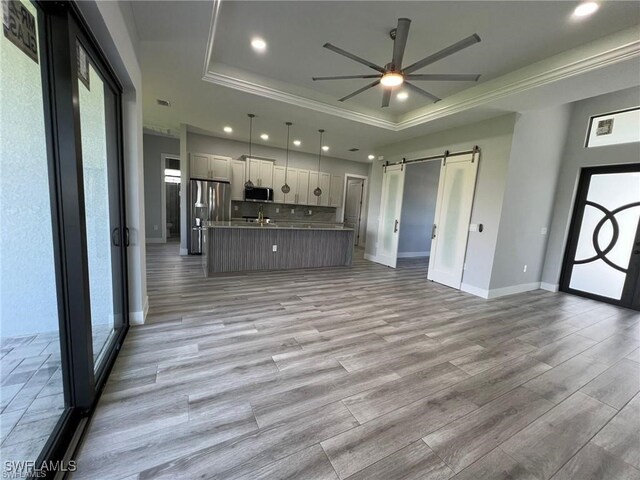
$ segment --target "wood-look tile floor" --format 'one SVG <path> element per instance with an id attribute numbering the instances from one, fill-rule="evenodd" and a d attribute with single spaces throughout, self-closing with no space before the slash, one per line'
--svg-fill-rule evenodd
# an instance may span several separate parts
<path id="1" fill-rule="evenodd" d="M 203 279 L 197 257 L 178 257 L 177 245 L 148 245 L 148 286 L 151 307 L 147 325 L 131 328 L 78 455 L 79 467 L 74 479 L 229 479 L 499 479 L 640 479 L 640 313 L 568 295 L 537 291 L 488 301 L 426 281 L 425 261 L 403 261 L 395 270 L 363 260 L 360 253 L 352 268 L 242 274 Z"/>

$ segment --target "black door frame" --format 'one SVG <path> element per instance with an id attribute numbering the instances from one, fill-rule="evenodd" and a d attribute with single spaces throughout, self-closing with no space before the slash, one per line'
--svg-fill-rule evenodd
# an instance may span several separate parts
<path id="1" fill-rule="evenodd" d="M 584 215 L 591 177 L 598 174 L 612 174 L 617 173 L 640 172 L 640 163 L 633 163 L 594 167 L 586 167 L 581 170 L 568 237 L 565 250 L 560 280 L 560 290 L 564 292 L 619 306 L 640 310 L 640 221 L 637 229 L 632 252 L 628 267 L 626 280 L 620 300 L 615 299 L 573 289 L 569 287 L 577 247 L 578 239 Z"/>
<path id="2" fill-rule="evenodd" d="M 122 304 L 123 323 L 107 348 L 100 370 L 94 371 L 88 266 L 78 96 L 78 88 L 75 74 L 77 66 L 76 38 L 81 39 L 92 59 L 92 64 L 116 94 L 115 117 L 116 156 L 119 185 L 120 207 L 120 245 L 127 245 L 124 185 L 124 163 L 122 125 L 122 88 L 118 78 L 74 2 L 35 1 L 38 11 L 38 24 L 42 65 L 41 67 L 47 149 L 57 293 L 62 377 L 63 375 L 65 409 L 36 462 L 37 467 L 46 462 L 62 461 L 70 454 L 69 450 L 80 438 L 79 429 L 92 414 L 129 327 L 129 317 L 126 246 L 122 248 Z M 55 472 L 44 470 L 37 472 L 45 478 L 54 477 Z"/>

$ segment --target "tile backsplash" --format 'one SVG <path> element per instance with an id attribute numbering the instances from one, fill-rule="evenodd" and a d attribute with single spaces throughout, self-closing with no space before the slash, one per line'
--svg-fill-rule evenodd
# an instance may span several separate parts
<path id="1" fill-rule="evenodd" d="M 257 217 L 259 208 L 262 204 L 264 216 L 274 220 L 289 221 L 295 221 L 297 220 L 307 222 L 311 221 L 326 222 L 336 222 L 336 207 L 299 205 L 293 205 L 274 203 L 246 202 L 241 201 L 232 201 L 232 218 L 253 217 Z"/>

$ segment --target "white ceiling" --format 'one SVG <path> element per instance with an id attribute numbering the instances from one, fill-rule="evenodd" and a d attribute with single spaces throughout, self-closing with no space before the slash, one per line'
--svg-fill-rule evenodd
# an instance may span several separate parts
<path id="1" fill-rule="evenodd" d="M 285 121 L 294 121 L 293 134 L 302 140 L 304 151 L 317 151 L 317 128 L 325 128 L 331 155 L 361 161 L 378 146 L 469 121 L 494 116 L 510 109 L 508 104 L 482 106 L 404 129 L 380 128 L 376 121 L 392 125 L 419 112 L 432 110 L 431 102 L 412 93 L 404 104 L 393 99 L 389 109 L 380 109 L 381 92 L 378 87 L 341 104 L 336 99 L 366 84 L 366 80 L 311 81 L 311 76 L 324 75 L 369 74 L 375 72 L 321 47 L 327 41 L 381 65 L 390 61 L 392 42 L 387 34 L 401 16 L 413 19 L 404 61 L 407 65 L 476 32 L 483 41 L 420 71 L 420 73 L 480 73 L 487 88 L 505 75 L 526 66 L 640 24 L 639 2 L 605 2 L 594 16 L 577 22 L 570 17 L 577 1 L 445 2 L 323 2 L 223 1 L 217 14 L 210 60 L 206 58 L 214 4 L 210 2 L 131 2 L 141 49 L 145 125 L 176 130 L 182 122 L 221 136 L 224 124 L 234 127 L 232 137 L 246 141 L 248 130 L 247 112 L 257 114 L 255 133 L 270 133 L 269 145 L 285 144 Z M 520 109 L 570 101 L 638 83 L 637 56 L 632 64 L 611 65 L 618 77 L 594 85 L 597 72 L 587 72 L 556 92 L 545 87 L 545 96 L 524 94 L 515 101 Z M 268 94 L 262 96 L 204 81 L 203 70 L 298 98 L 308 99 L 314 104 L 273 100 Z M 418 85 L 443 98 L 457 94 L 463 96 L 474 83 L 422 82 Z M 253 35 L 266 39 L 269 49 L 263 54 L 256 54 L 249 45 Z M 155 104 L 156 97 L 170 100 L 173 106 L 166 109 Z M 353 114 L 369 117 L 372 121 L 353 121 Z M 355 154 L 346 151 L 353 146 L 362 150 Z"/>

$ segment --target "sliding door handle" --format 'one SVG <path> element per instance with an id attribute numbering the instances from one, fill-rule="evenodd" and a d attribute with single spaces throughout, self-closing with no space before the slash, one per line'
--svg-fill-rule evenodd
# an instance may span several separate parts
<path id="1" fill-rule="evenodd" d="M 399 222 L 396 218 L 394 226 L 394 233 L 397 233 L 398 231 L 398 226 Z"/>
<path id="2" fill-rule="evenodd" d="M 117 247 L 121 246 L 120 239 L 120 228 L 117 227 L 112 230 L 111 234 L 111 238 L 113 246 L 117 246 Z"/>
<path id="3" fill-rule="evenodd" d="M 130 246 L 130 232 L 128 227 L 125 227 L 124 232 L 124 242 L 126 247 Z"/>
<path id="4" fill-rule="evenodd" d="M 435 239 L 436 237 L 436 231 L 437 227 L 435 223 L 432 228 L 432 237 L 430 238 Z"/>

